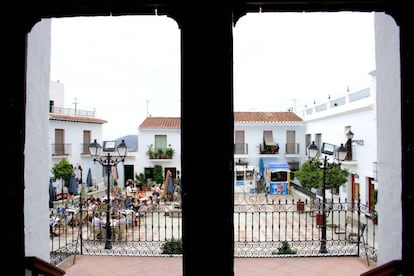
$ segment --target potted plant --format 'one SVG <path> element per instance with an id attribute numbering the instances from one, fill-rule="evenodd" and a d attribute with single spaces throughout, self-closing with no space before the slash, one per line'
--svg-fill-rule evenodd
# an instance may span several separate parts
<path id="1" fill-rule="evenodd" d="M 147 154 L 151 160 L 152 159 L 154 158 L 154 152 L 152 148 L 153 145 L 152 144 L 148 146 Z"/>
<path id="2" fill-rule="evenodd" d="M 170 147 L 166 149 L 166 154 L 168 158 L 172 158 L 174 154 L 174 149 Z"/>
<path id="3" fill-rule="evenodd" d="M 182 242 L 180 239 L 175 239 L 173 236 L 172 238 L 161 245 L 162 254 L 181 254 L 183 253 Z"/>
<path id="4" fill-rule="evenodd" d="M 282 241 L 280 246 L 276 252 L 276 250 L 272 251 L 272 255 L 283 254 L 296 254 L 297 252 L 296 250 L 292 249 L 288 241 Z"/>
<path id="5" fill-rule="evenodd" d="M 162 159 L 163 157 L 163 152 L 162 148 L 158 148 L 160 149 L 157 149 L 157 157 L 158 159 Z"/>

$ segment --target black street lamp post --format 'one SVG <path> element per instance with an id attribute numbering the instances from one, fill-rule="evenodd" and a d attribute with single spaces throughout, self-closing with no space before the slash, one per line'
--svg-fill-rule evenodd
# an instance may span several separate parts
<path id="1" fill-rule="evenodd" d="M 346 148 L 341 144 L 338 148 L 331 144 L 325 144 L 328 145 L 324 151 L 324 146 L 321 151 L 321 152 L 325 154 L 323 159 L 323 163 L 318 162 L 320 161 L 315 161 L 319 151 L 314 141 L 310 144 L 308 148 L 309 152 L 309 156 L 312 162 L 316 162 L 318 166 L 322 166 L 323 173 L 322 186 L 322 216 L 321 237 L 321 241 L 319 253 L 328 253 L 326 246 L 326 238 L 327 240 L 326 233 L 327 228 L 326 217 L 326 171 L 329 167 L 328 160 L 328 155 L 333 155 L 335 152 L 335 159 L 338 160 L 338 164 L 340 165 L 340 162 L 344 160 L 347 152 Z"/>
<path id="2" fill-rule="evenodd" d="M 112 235 L 110 219 L 110 180 L 111 170 L 112 166 L 116 166 L 120 162 L 124 162 L 125 158 L 127 155 L 128 149 L 126 145 L 124 140 L 116 147 L 120 159 L 117 158 L 113 159 L 111 152 L 115 152 L 115 141 L 108 141 L 104 142 L 104 146 L 103 151 L 107 152 L 106 156 L 101 157 L 102 148 L 95 138 L 94 142 L 89 145 L 89 151 L 91 156 L 94 157 L 94 162 L 98 162 L 100 164 L 106 169 L 107 177 L 107 203 L 106 222 L 105 226 L 106 230 L 105 249 L 112 249 Z"/>

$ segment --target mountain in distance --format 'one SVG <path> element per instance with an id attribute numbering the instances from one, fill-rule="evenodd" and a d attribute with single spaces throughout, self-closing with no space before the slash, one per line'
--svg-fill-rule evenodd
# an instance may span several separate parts
<path id="1" fill-rule="evenodd" d="M 138 135 L 127 135 L 116 139 L 116 145 L 118 145 L 124 140 L 128 148 L 128 151 L 137 151 L 138 147 Z"/>

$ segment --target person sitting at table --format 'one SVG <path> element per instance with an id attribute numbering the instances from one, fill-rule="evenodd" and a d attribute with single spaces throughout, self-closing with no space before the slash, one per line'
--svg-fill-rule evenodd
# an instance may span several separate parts
<path id="1" fill-rule="evenodd" d="M 74 194 L 71 192 L 70 192 L 68 197 L 67 198 L 67 203 L 68 207 L 73 207 L 74 205 Z"/>
<path id="2" fill-rule="evenodd" d="M 87 209 L 87 211 L 88 221 L 92 222 L 93 216 L 95 215 L 93 215 L 96 210 L 97 206 L 94 201 L 92 201 L 88 200 Z"/>
<path id="3" fill-rule="evenodd" d="M 146 200 L 147 199 L 146 197 L 146 193 L 143 188 L 140 188 L 138 193 L 137 196 L 139 201 L 141 202 Z"/>
<path id="4" fill-rule="evenodd" d="M 126 186 L 125 190 L 125 194 L 126 198 L 132 198 L 133 194 L 132 188 L 133 184 L 133 181 L 129 179 L 128 179 L 125 185 Z"/>
<path id="5" fill-rule="evenodd" d="M 59 235 L 54 232 L 54 228 L 58 226 L 60 218 L 53 212 L 51 212 L 49 219 L 49 230 L 51 239 L 53 237 L 55 237 Z"/>
<path id="6" fill-rule="evenodd" d="M 132 209 L 133 205 L 133 199 L 134 199 L 136 198 L 129 197 L 125 199 L 124 204 L 126 209 Z"/>
<path id="7" fill-rule="evenodd" d="M 138 217 L 143 217 L 147 211 L 149 207 L 153 205 L 153 200 L 152 196 L 149 196 L 149 197 L 142 200 L 140 206 L 138 210 Z"/>
<path id="8" fill-rule="evenodd" d="M 115 239 L 121 240 L 123 238 L 123 234 L 124 234 L 126 230 L 127 220 L 124 214 L 117 213 L 112 220 L 111 224 L 113 237 Z"/>
<path id="9" fill-rule="evenodd" d="M 133 197 L 132 200 L 132 210 L 136 212 L 137 212 L 139 207 L 139 203 L 137 199 L 138 198 Z"/>
<path id="10" fill-rule="evenodd" d="M 105 224 L 100 217 L 100 212 L 95 212 L 92 220 L 92 224 L 94 231 L 94 236 L 95 234 L 97 238 L 100 239 L 105 237 L 105 232 L 102 228 Z"/>

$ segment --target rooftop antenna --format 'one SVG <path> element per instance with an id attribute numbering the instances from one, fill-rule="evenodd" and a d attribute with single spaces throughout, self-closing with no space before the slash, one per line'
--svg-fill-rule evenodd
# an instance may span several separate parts
<path id="1" fill-rule="evenodd" d="M 297 99 L 293 98 L 292 97 L 292 101 L 294 102 L 294 111 L 296 114 L 296 109 Z"/>
<path id="2" fill-rule="evenodd" d="M 75 106 L 75 115 L 77 115 L 77 107 L 78 101 L 77 103 L 77 99 L 75 96 L 75 102 L 73 103 Z"/>
<path id="3" fill-rule="evenodd" d="M 146 100 L 147 108 L 147 118 L 149 116 L 148 107 L 149 100 Z"/>

